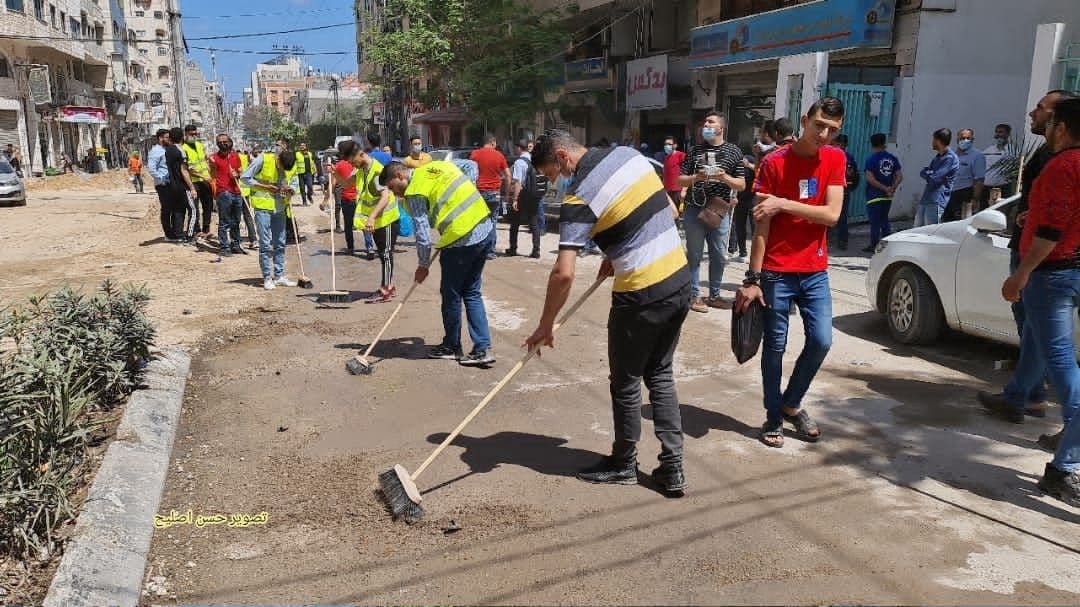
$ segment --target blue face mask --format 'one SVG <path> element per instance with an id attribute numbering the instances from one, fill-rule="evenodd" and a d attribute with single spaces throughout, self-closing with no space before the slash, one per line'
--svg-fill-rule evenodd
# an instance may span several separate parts
<path id="1" fill-rule="evenodd" d="M 1003 137 L 999 137 L 995 138 L 995 143 L 999 146 L 1005 146 L 1007 142 L 1007 139 Z"/>
<path id="2" fill-rule="evenodd" d="M 558 200 L 564 198 L 567 191 L 573 183 L 574 179 L 574 175 L 572 174 L 568 176 L 562 174 L 563 167 L 560 164 L 560 171 L 555 182 L 557 195 Z"/>
<path id="3" fill-rule="evenodd" d="M 707 142 L 712 141 L 715 137 L 716 133 L 714 128 L 710 127 L 703 127 L 701 131 L 702 136 Z"/>
<path id="4" fill-rule="evenodd" d="M 965 151 L 970 150 L 973 144 L 973 140 L 966 139 L 959 141 L 958 146 L 960 150 Z"/>
<path id="5" fill-rule="evenodd" d="M 674 149 L 675 148 L 671 145 L 665 145 L 664 148 L 664 152 L 669 155 L 673 153 Z"/>

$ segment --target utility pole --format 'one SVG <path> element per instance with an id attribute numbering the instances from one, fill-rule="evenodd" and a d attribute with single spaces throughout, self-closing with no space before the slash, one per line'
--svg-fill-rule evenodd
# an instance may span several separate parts
<path id="1" fill-rule="evenodd" d="M 330 75 L 331 83 L 331 89 L 334 99 L 334 114 L 335 136 L 335 141 L 339 134 L 339 99 L 340 79 L 339 75 L 335 73 Z"/>
<path id="2" fill-rule="evenodd" d="M 174 89 L 176 96 L 177 121 L 182 127 L 189 114 L 187 103 L 188 98 L 185 74 L 186 69 L 185 52 L 185 45 L 182 34 L 181 25 L 181 14 L 179 10 L 179 0 L 167 0 L 167 12 L 169 20 L 172 51 L 172 59 L 174 78 Z"/>

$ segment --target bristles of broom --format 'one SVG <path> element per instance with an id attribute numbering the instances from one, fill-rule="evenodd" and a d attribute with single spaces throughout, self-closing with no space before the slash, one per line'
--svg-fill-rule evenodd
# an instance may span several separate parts
<path id="1" fill-rule="evenodd" d="M 401 474 L 407 474 L 402 467 L 397 466 L 380 474 L 378 478 L 382 496 L 395 521 L 403 517 L 407 523 L 415 523 L 423 518 L 423 508 L 410 497 L 405 485 L 406 481 L 411 483 L 411 479 L 402 479 Z"/>
<path id="2" fill-rule="evenodd" d="M 330 291 L 328 292 L 320 292 L 318 295 L 318 301 L 330 303 L 351 303 L 351 296 L 350 292 L 342 291 Z"/>

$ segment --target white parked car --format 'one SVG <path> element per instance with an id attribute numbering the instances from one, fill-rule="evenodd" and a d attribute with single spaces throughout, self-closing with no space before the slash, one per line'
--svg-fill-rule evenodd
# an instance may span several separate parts
<path id="1" fill-rule="evenodd" d="M 912 229 L 893 234 L 882 240 L 870 262 L 867 277 L 867 294 L 872 305 L 885 316 L 891 333 L 896 340 L 905 344 L 928 344 L 936 340 L 943 327 L 1005 343 L 1018 344 L 1017 330 L 1010 306 L 1001 296 L 1001 288 L 1009 273 L 1009 228 L 1016 213 L 1019 196 L 1015 195 L 967 219 Z M 1077 342 L 1080 346 L 1080 323 L 1078 323 Z"/>
<path id="2" fill-rule="evenodd" d="M 6 159 L 0 158 L 0 205 L 26 205 L 26 200 L 25 187 L 23 181 Z"/>

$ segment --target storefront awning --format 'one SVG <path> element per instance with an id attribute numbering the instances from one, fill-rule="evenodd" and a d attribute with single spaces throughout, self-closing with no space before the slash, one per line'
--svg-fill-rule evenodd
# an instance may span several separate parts
<path id="1" fill-rule="evenodd" d="M 413 116 L 412 122 L 420 124 L 438 124 L 461 125 L 469 123 L 469 116 L 463 108 L 449 108 L 442 110 L 435 110 Z"/>

